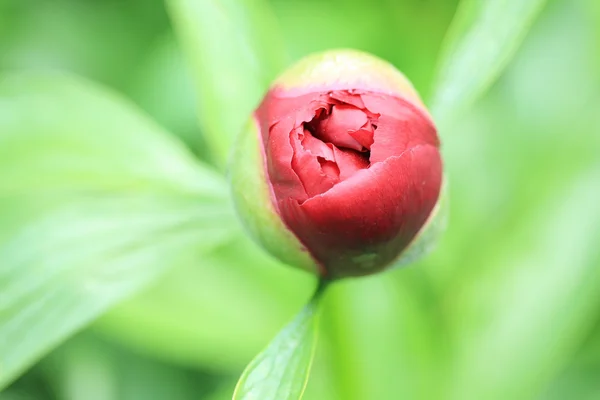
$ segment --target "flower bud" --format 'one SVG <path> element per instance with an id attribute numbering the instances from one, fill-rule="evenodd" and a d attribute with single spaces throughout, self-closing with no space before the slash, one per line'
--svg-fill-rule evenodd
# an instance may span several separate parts
<path id="1" fill-rule="evenodd" d="M 435 127 L 426 109 L 408 80 L 390 64 L 367 54 L 346 50 L 328 52 L 307 57 L 291 68 L 275 81 L 238 140 L 232 161 L 231 176 L 236 205 L 247 227 L 267 250 L 286 263 L 312 271 L 328 278 L 367 275 L 399 263 L 402 257 L 414 258 L 430 241 L 441 225 L 436 221 L 443 178 L 439 143 Z"/>

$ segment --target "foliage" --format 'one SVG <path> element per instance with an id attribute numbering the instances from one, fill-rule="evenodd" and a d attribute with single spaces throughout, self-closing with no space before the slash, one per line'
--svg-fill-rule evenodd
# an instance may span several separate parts
<path id="1" fill-rule="evenodd" d="M 303 304 L 315 284 L 312 277 L 277 263 L 249 241 L 234 217 L 223 173 L 231 141 L 273 76 L 291 59 L 329 47 L 356 47 L 390 60 L 426 93 L 439 124 L 449 181 L 450 217 L 447 231 L 437 251 L 416 265 L 377 276 L 334 284 L 323 299 L 319 346 L 305 400 L 532 398 L 594 397 L 598 392 L 600 289 L 600 251 L 596 245 L 600 230 L 600 134 L 600 30 L 600 9 L 594 0 L 553 0 L 542 10 L 543 1 L 463 0 L 449 28 L 457 4 L 443 0 L 361 1 L 170 1 L 38 2 L 9 0 L 0 4 L 0 363 L 1 399 L 31 398 L 44 399 L 231 398 L 235 381 L 245 366 Z"/>

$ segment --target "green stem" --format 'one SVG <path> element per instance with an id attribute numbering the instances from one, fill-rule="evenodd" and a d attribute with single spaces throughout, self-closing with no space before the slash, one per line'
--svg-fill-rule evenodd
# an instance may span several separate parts
<path id="1" fill-rule="evenodd" d="M 325 278 L 320 278 L 320 279 L 316 288 L 309 302 L 309 304 L 316 304 L 319 302 L 326 290 L 330 285 L 333 281 Z"/>

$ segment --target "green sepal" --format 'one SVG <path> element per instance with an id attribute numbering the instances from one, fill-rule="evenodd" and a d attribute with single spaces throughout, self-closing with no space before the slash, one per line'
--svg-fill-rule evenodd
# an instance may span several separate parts
<path id="1" fill-rule="evenodd" d="M 313 273 L 317 273 L 319 268 L 306 249 L 284 223 L 276 210 L 271 195 L 271 189 L 266 173 L 258 123 L 253 116 L 238 138 L 234 148 L 230 165 L 230 179 L 235 205 L 244 225 L 256 241 L 261 245 L 271 254 L 288 265 L 306 270 Z"/>

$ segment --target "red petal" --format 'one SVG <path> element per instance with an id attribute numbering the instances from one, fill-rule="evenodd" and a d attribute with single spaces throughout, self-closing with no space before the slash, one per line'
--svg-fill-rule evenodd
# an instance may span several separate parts
<path id="1" fill-rule="evenodd" d="M 296 173 L 300 180 L 308 197 L 312 197 L 325 192 L 331 188 L 338 181 L 333 177 L 329 176 L 324 173 L 316 156 L 305 150 L 302 146 L 301 141 L 303 136 L 302 127 L 298 127 L 290 136 L 290 138 L 294 152 L 291 164 L 292 169 Z"/>
<path id="2" fill-rule="evenodd" d="M 321 157 L 316 157 L 321 167 L 322 172 L 329 178 L 334 182 L 334 184 L 339 182 L 340 170 L 338 166 L 335 162 L 326 160 Z"/>
<path id="3" fill-rule="evenodd" d="M 327 119 L 321 121 L 316 128 L 320 138 L 325 142 L 331 143 L 339 147 L 343 147 L 353 149 L 360 151 L 363 149 L 362 145 L 349 135 L 349 132 L 358 130 L 367 123 L 367 115 L 362 111 L 352 106 L 344 105 L 336 105 L 332 107 L 331 113 Z"/>
<path id="4" fill-rule="evenodd" d="M 342 103 L 345 103 L 353 106 L 359 109 L 364 109 L 366 108 L 360 94 L 351 94 L 347 91 L 333 91 L 330 95 L 331 98 L 336 100 Z"/>
<path id="5" fill-rule="evenodd" d="M 409 122 L 411 127 L 411 131 L 415 133 L 416 140 L 410 140 L 410 143 L 418 144 L 419 143 L 427 143 L 435 146 L 439 146 L 439 142 L 434 125 L 427 115 L 426 115 L 417 107 L 403 99 L 394 97 L 372 94 L 363 94 L 363 100 L 366 107 L 371 111 L 396 120 Z M 381 116 L 377 124 L 378 130 L 381 123 Z M 377 142 L 377 137 L 374 141 Z"/>
<path id="6" fill-rule="evenodd" d="M 339 171 L 339 177 L 340 181 L 346 180 L 360 170 L 369 167 L 369 160 L 365 153 L 357 152 L 353 150 L 344 149 L 340 149 L 334 146 L 333 148 L 333 152 Z"/>
<path id="7" fill-rule="evenodd" d="M 295 128 L 312 119 L 318 109 L 323 108 L 328 109 L 330 106 L 328 102 L 323 100 L 326 96 L 321 93 L 311 93 L 294 98 L 280 98 L 269 92 L 256 112 L 255 117 L 259 123 L 260 131 L 265 151 L 266 165 L 269 181 L 277 197 L 291 197 L 302 201 L 308 197 L 302 181 L 292 166 L 292 160 L 294 152 L 290 140 L 290 134 Z"/>
<path id="8" fill-rule="evenodd" d="M 409 133 L 410 131 L 409 122 L 397 120 L 386 115 L 382 115 L 379 119 L 379 124 L 374 134 L 374 142 L 371 148 L 370 160 L 372 164 L 383 161 L 393 156 L 397 156 L 403 153 L 407 148 L 409 144 Z"/>
<path id="9" fill-rule="evenodd" d="M 369 120 L 365 125 L 358 130 L 353 132 L 349 132 L 350 137 L 351 136 L 366 149 L 371 149 L 371 147 L 374 142 L 374 128 Z"/>
<path id="10" fill-rule="evenodd" d="M 399 118 L 409 104 L 401 99 L 388 96 L 371 93 L 364 93 L 362 98 L 366 108 L 371 112 L 383 115 L 387 115 L 392 117 Z"/>
<path id="11" fill-rule="evenodd" d="M 304 132 L 304 137 L 301 142 L 303 147 L 308 151 L 310 151 L 313 155 L 318 156 L 330 161 L 335 161 L 331 145 L 326 144 L 322 141 L 314 137 L 309 131 L 305 129 Z"/>
<path id="12" fill-rule="evenodd" d="M 360 275 L 373 272 L 393 261 L 412 240 L 426 221 L 438 199 L 442 174 L 441 158 L 436 147 L 429 145 L 424 145 L 406 151 L 400 156 L 393 157 L 368 169 L 363 169 L 347 180 L 338 184 L 326 193 L 307 200 L 302 205 L 291 199 L 280 199 L 280 208 L 285 222 L 318 260 L 327 267 L 330 276 L 343 275 Z"/>
<path id="13" fill-rule="evenodd" d="M 269 180 L 277 195 L 287 197 L 295 198 L 300 200 L 308 198 L 300 179 L 296 173 L 292 168 L 292 160 L 294 152 L 290 140 L 290 133 L 293 128 L 293 123 L 288 119 L 280 122 L 272 127 L 268 140 L 268 144 L 265 149 L 266 155 L 266 165 Z"/>

